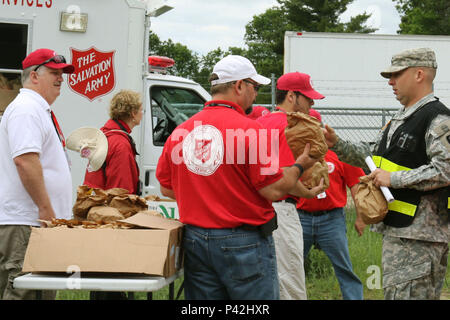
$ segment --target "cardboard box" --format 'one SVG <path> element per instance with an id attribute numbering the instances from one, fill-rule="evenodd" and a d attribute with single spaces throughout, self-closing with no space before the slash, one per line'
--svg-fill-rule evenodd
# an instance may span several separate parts
<path id="1" fill-rule="evenodd" d="M 167 199 L 158 199 L 154 200 L 147 200 L 148 208 L 150 210 L 158 211 L 163 217 L 173 219 L 179 219 L 179 213 L 177 204 L 175 200 Z"/>
<path id="2" fill-rule="evenodd" d="M 0 89 L 0 114 L 3 114 L 5 109 L 15 98 L 18 95 L 19 91 L 20 90 L 14 90 Z"/>
<path id="3" fill-rule="evenodd" d="M 75 268 L 83 272 L 99 272 L 132 273 L 169 277 L 182 267 L 181 243 L 183 224 L 178 221 L 163 218 L 143 213 L 139 213 L 127 219 L 121 220 L 139 227 L 139 229 L 93 229 L 56 227 L 52 228 L 33 228 L 25 256 L 23 267 L 23 272 L 66 272 Z"/>

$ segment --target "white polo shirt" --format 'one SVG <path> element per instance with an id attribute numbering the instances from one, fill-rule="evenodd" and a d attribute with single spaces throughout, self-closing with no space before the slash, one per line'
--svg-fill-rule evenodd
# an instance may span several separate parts
<path id="1" fill-rule="evenodd" d="M 49 104 L 35 91 L 27 89 L 21 89 L 19 94 L 7 108 L 0 122 L 0 166 L 1 170 L 0 189 L 0 225 L 25 225 L 40 226 L 38 209 L 21 182 L 13 159 L 23 154 L 33 152 L 38 153 L 43 171 L 45 186 L 57 218 L 72 219 L 72 180 L 66 155 L 51 119 Z"/>

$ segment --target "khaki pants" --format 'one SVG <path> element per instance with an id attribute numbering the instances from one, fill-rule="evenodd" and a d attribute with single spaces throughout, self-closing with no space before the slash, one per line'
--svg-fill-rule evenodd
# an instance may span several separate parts
<path id="1" fill-rule="evenodd" d="M 384 236 L 383 241 L 382 259 L 383 271 L 383 285 L 385 300 L 439 300 L 445 277 L 447 265 L 448 249 L 448 243 L 431 242 L 402 238 L 388 236 Z"/>
<path id="2" fill-rule="evenodd" d="M 295 204 L 282 201 L 272 203 L 277 215 L 278 228 L 273 232 L 277 261 L 277 266 L 280 289 L 280 300 L 307 300 L 305 280 L 303 250 L 303 229 L 297 211 Z"/>
<path id="3" fill-rule="evenodd" d="M 0 299 L 5 300 L 31 300 L 36 299 L 36 290 L 14 289 L 13 282 L 16 277 L 23 275 L 22 270 L 23 261 L 31 232 L 31 226 L 15 225 L 0 225 Z M 42 291 L 42 299 L 53 300 L 56 295 L 56 291 Z"/>

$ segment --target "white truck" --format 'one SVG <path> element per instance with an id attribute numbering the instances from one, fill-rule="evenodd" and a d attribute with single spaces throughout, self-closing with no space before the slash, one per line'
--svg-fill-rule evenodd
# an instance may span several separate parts
<path id="1" fill-rule="evenodd" d="M 39 48 L 49 48 L 65 56 L 69 63 L 75 65 L 75 72 L 67 76 L 60 95 L 52 107 L 66 137 L 75 129 L 85 126 L 99 128 L 107 121 L 109 103 L 114 94 L 123 88 L 141 92 L 144 106 L 144 116 L 140 125 L 133 130 L 132 135 L 135 140 L 140 155 L 137 160 L 140 168 L 140 178 L 143 183 L 142 196 L 151 195 L 160 195 L 159 184 L 155 177 L 155 169 L 165 141 L 175 126 L 201 109 L 210 96 L 199 84 L 187 79 L 149 71 L 149 61 L 160 65 L 166 62 L 148 57 L 149 43 L 150 17 L 159 15 L 168 9 L 164 1 L 152 0 L 26 0 L 1 0 L 0 6 L 0 112 L 6 107 L 6 103 L 18 92 L 17 84 L 21 71 L 21 62 L 27 54 Z M 77 187 L 83 183 L 87 161 L 74 152 L 68 151 L 72 163 L 73 191 L 75 201 Z"/>
<path id="2" fill-rule="evenodd" d="M 285 53 L 284 58 L 284 72 L 300 72 L 310 74 L 315 89 L 324 95 L 325 99 L 316 101 L 316 105 L 320 107 L 333 108 L 351 107 L 360 108 L 378 108 L 399 107 L 400 105 L 395 99 L 387 79 L 380 77 L 380 72 L 389 66 L 393 55 L 407 49 L 429 47 L 435 51 L 438 65 L 437 75 L 434 84 L 435 95 L 440 98 L 443 103 L 450 107 L 450 36 L 406 35 L 385 35 L 377 34 L 302 32 L 287 31 L 285 35 L 284 44 Z"/>

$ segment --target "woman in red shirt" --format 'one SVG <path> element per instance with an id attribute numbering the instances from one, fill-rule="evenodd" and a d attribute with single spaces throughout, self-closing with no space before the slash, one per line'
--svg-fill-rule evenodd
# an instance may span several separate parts
<path id="1" fill-rule="evenodd" d="M 112 188 L 120 188 L 127 189 L 130 194 L 139 194 L 139 169 L 134 156 L 138 154 L 135 148 L 134 142 L 130 134 L 135 126 L 139 125 L 143 116 L 142 101 L 139 93 L 129 90 L 122 90 L 115 95 L 111 101 L 109 110 L 110 118 L 100 130 L 106 135 L 108 142 L 108 151 L 105 162 L 100 170 L 94 171 L 86 171 L 84 184 L 96 188 L 100 188 L 106 190 Z"/>

